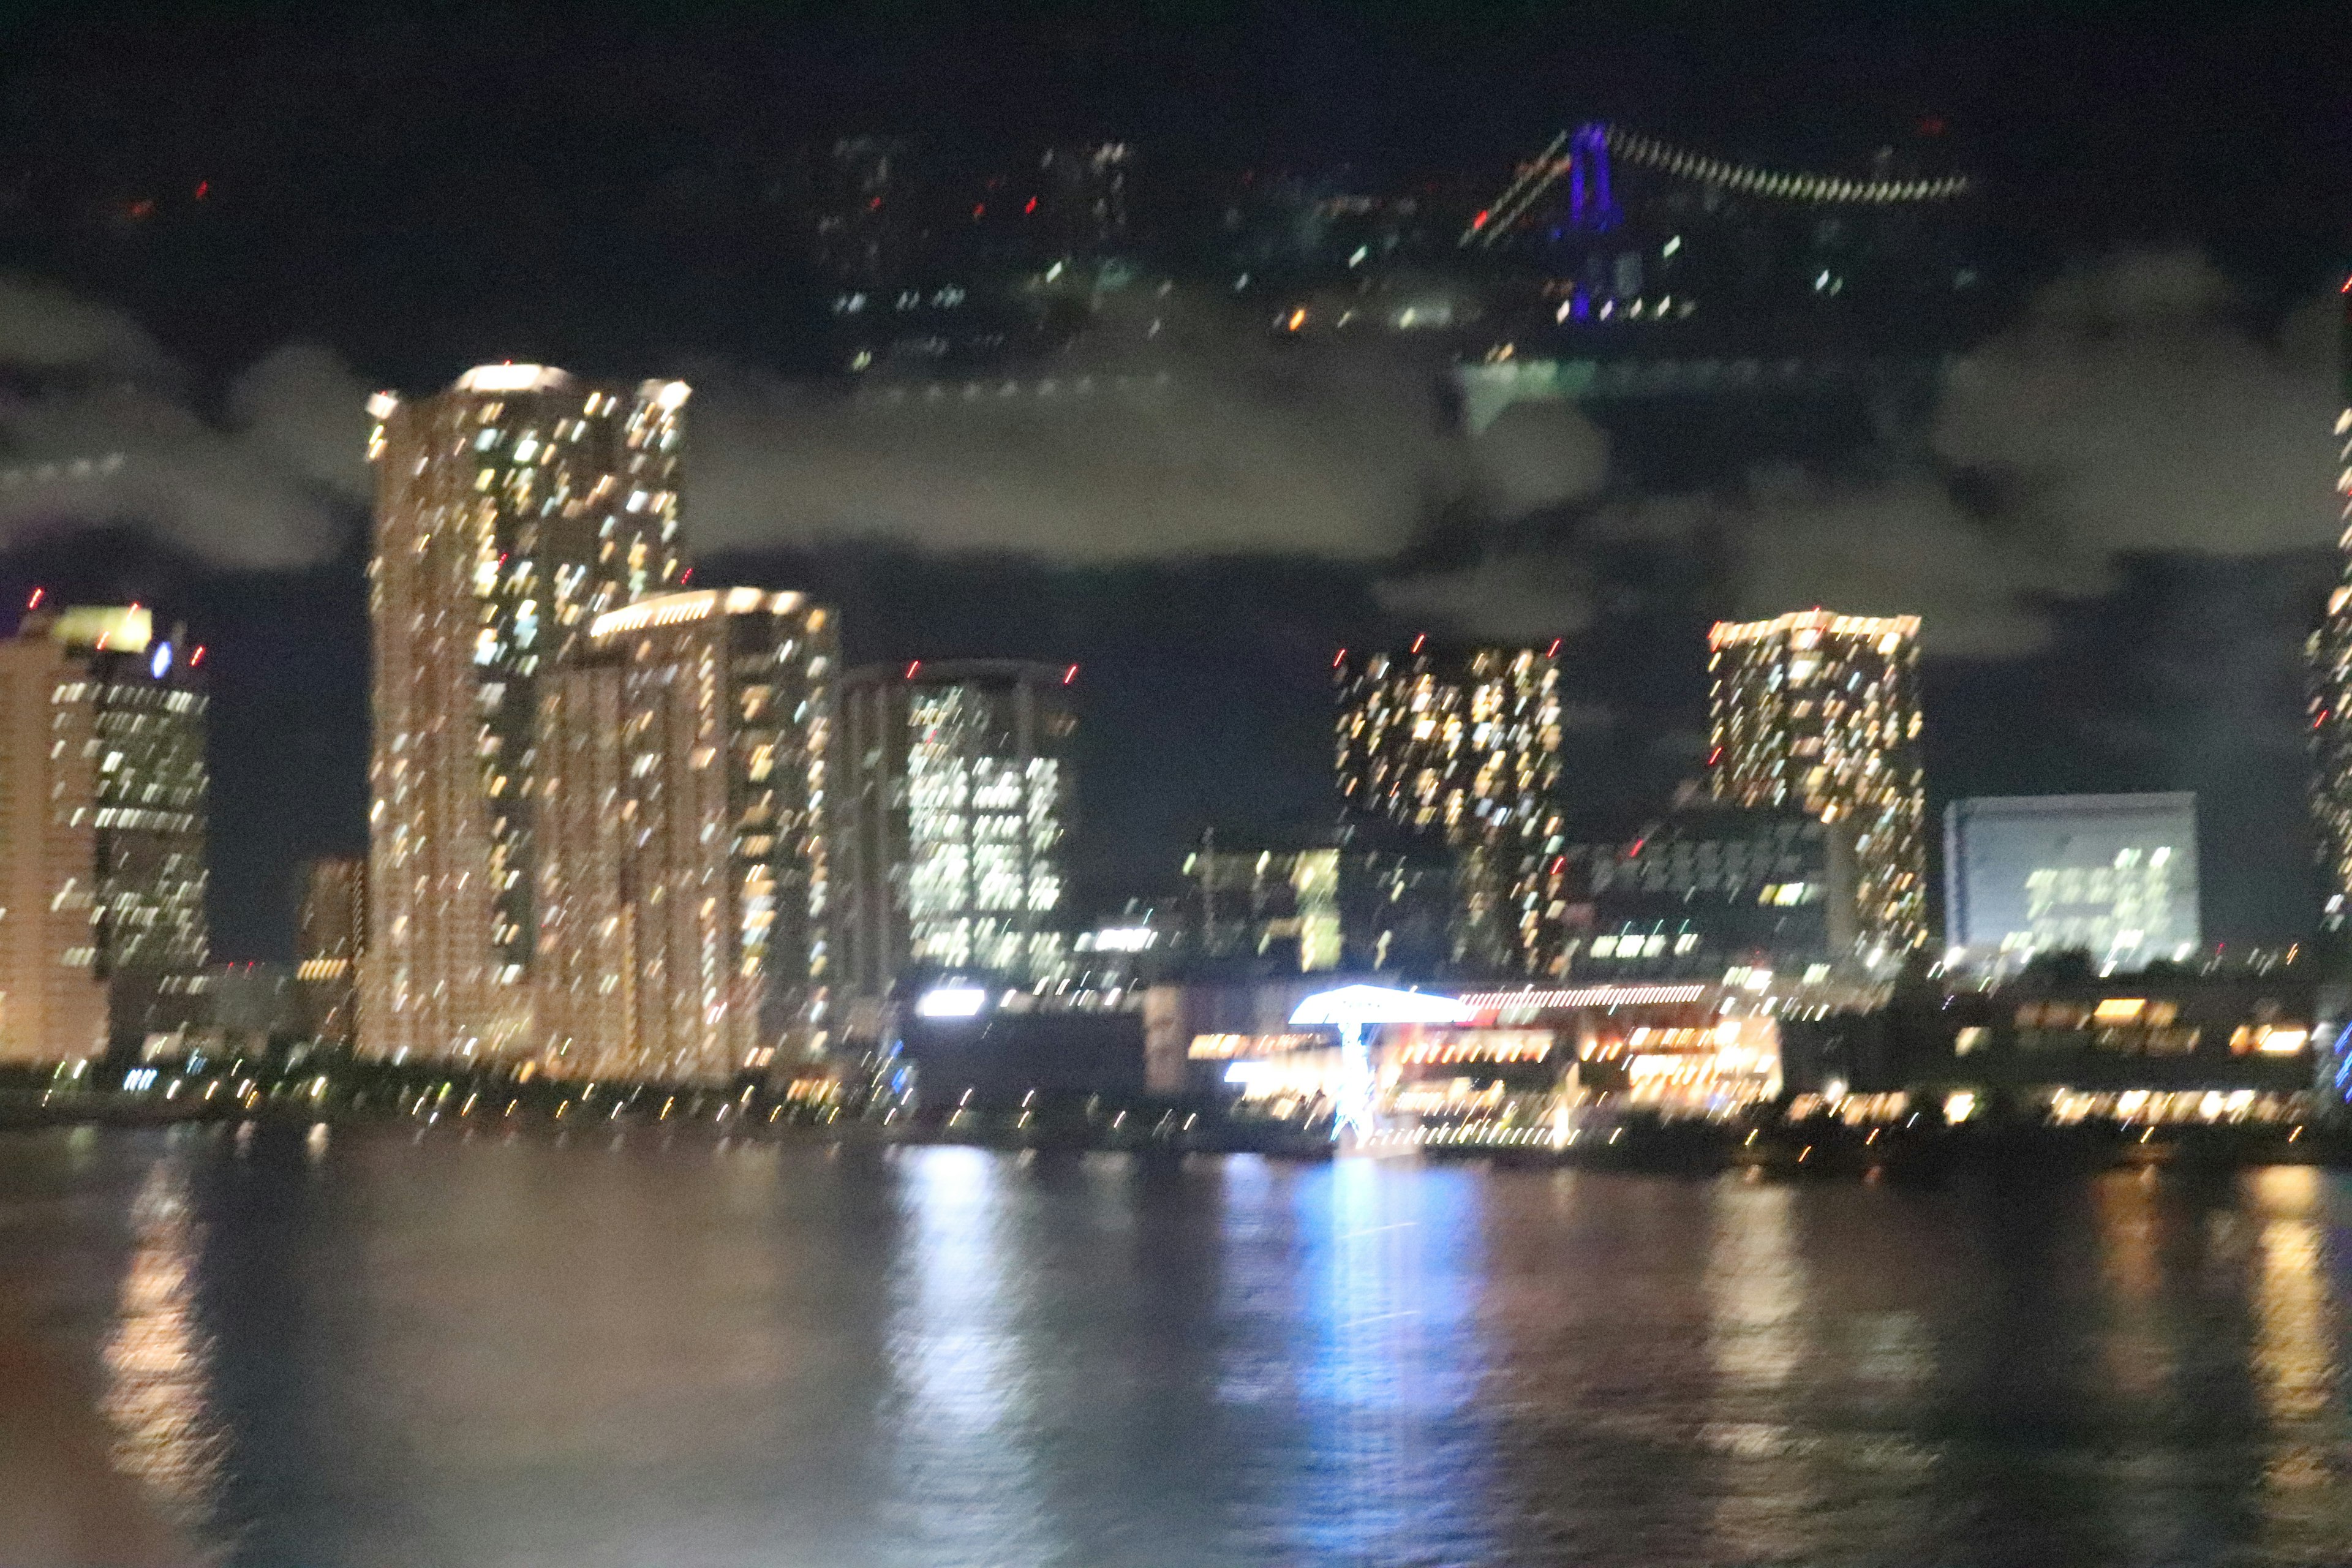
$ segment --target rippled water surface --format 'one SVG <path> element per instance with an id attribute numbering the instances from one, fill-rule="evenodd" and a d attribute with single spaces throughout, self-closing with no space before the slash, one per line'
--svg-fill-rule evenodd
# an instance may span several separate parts
<path id="1" fill-rule="evenodd" d="M 341 1132 L 321 1153 L 293 1134 L 86 1132 L 0 1137 L 0 1320 L 80 1380 L 121 1468 L 237 1563 L 280 1565 L 961 1565 L 2336 1563 L 2352 1554 L 2352 1443 L 2343 1373 L 2352 1281 L 2352 1184 L 2320 1172 L 1952 1184 L 1936 1191 L 1339 1162 L 1019 1158 L 961 1149 L 849 1152 L 789 1147 Z"/>

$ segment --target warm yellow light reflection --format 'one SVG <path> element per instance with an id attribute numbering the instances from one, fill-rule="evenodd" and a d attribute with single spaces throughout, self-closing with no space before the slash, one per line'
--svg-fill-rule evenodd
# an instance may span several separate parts
<path id="1" fill-rule="evenodd" d="M 122 1285 L 116 1323 L 104 1347 L 102 1412 L 117 1431 L 113 1458 L 120 1468 L 152 1487 L 159 1498 L 185 1519 L 204 1514 L 218 1484 L 226 1440 L 208 1406 L 213 1346 L 196 1314 L 193 1272 L 200 1237 L 190 1213 L 185 1172 L 177 1163 L 158 1161 L 137 1195 L 132 1214 L 137 1247 Z"/>
<path id="2" fill-rule="evenodd" d="M 2309 1166 L 2276 1166 L 2261 1170 L 2250 1179 L 2263 1213 L 2257 1245 L 2252 1305 L 2255 1320 L 2253 1367 L 2263 1405 L 2274 1420 L 2283 1423 L 2307 1421 L 2326 1410 L 2337 1379 L 2323 1253 L 2323 1229 L 2316 1218 L 2322 1179 L 2318 1171 Z"/>

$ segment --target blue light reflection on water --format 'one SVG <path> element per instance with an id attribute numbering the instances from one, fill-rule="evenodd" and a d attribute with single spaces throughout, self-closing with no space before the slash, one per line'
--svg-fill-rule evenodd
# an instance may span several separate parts
<path id="1" fill-rule="evenodd" d="M 898 1194 L 905 1228 L 887 1343 L 897 1386 L 888 1429 L 894 1432 L 887 1535 L 908 1563 L 1053 1562 L 1057 1555 L 1036 1453 L 1039 1421 L 1034 1404 L 1040 1376 L 1019 1323 L 1018 1247 L 1007 1233 L 1017 1221 L 1017 1200 L 1004 1190 L 1015 1175 L 999 1157 L 979 1150 L 950 1148 L 902 1162 Z"/>
<path id="2" fill-rule="evenodd" d="M 2306 1170 L 1965 1184 L 1930 1193 L 1339 1161 L 1034 1159 L 952 1149 L 854 1152 L 677 1141 L 344 1134 L 310 1159 L 296 1134 L 256 1140 L 137 1134 L 0 1139 L 0 1327 L 27 1323 L 89 1373 L 90 1412 L 163 1505 L 199 1512 L 232 1563 L 286 1568 L 345 1565 L 947 1564 L 1172 1568 L 1244 1563 L 2318 1563 L 2352 1539 L 2352 1441 L 2344 1384 L 2352 1215 L 2346 1178 Z"/>
<path id="3" fill-rule="evenodd" d="M 1484 1416 L 1476 1402 L 1485 1364 L 1476 1318 L 1479 1239 L 1475 1173 L 1461 1168 L 1422 1171 L 1374 1160 L 1349 1159 L 1315 1168 L 1295 1181 L 1291 1202 L 1300 1238 L 1282 1355 L 1294 1370 L 1292 1394 L 1305 1433 L 1303 1462 L 1269 1510 L 1269 1524 L 1307 1560 L 1351 1563 L 1491 1561 L 1490 1512 L 1477 1480 L 1488 1468 Z M 1257 1288 L 1280 1291 L 1279 1278 L 1260 1278 Z"/>

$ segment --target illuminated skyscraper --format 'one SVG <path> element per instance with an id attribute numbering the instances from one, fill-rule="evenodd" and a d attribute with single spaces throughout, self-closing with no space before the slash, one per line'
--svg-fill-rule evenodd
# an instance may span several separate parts
<path id="1" fill-rule="evenodd" d="M 365 947 L 367 860 L 359 856 L 332 856 L 309 860 L 303 867 L 303 889 L 298 912 L 296 978 L 301 993 L 304 1026 L 313 1039 L 347 1047 L 355 1043 L 360 957 Z"/>
<path id="2" fill-rule="evenodd" d="M 46 1061 L 93 1056 L 109 1047 L 134 1053 L 149 1033 L 169 1033 L 193 1021 L 208 955 L 205 910 L 207 776 L 205 760 L 205 696 L 191 673 L 201 654 L 153 637 L 150 612 L 138 606 L 28 615 L 16 637 L 0 645 L 0 1061 Z"/>
<path id="3" fill-rule="evenodd" d="M 1057 978 L 1066 963 L 1067 934 L 1062 928 L 1066 840 L 1071 805 L 1070 749 L 1076 726 L 1067 690 L 1076 668 L 974 659 L 854 670 L 843 681 L 841 720 L 846 795 L 839 850 L 843 892 L 841 939 L 848 995 L 878 999 L 909 966 L 984 971 L 1032 985 Z"/>
<path id="4" fill-rule="evenodd" d="M 1454 965 L 1473 972 L 1556 973 L 1563 953 L 1560 889 L 1553 859 L 1559 850 L 1560 816 L 1553 795 L 1559 773 L 1560 715 L 1558 671 L 1551 652 L 1506 647 L 1436 647 L 1419 638 L 1408 653 L 1341 654 L 1334 665 L 1339 704 L 1336 762 L 1344 819 L 1389 826 L 1459 853 L 1462 910 L 1452 944 Z"/>
<path id="5" fill-rule="evenodd" d="M 2343 407 L 2333 426 L 2337 449 L 2341 581 L 2329 597 L 2326 616 L 2307 642 L 2310 679 L 2310 733 L 2315 763 L 2313 803 L 2325 879 L 2324 926 L 2341 931 L 2352 918 L 2352 279 L 2347 279 L 2345 293 Z"/>
<path id="6" fill-rule="evenodd" d="M 478 366 L 441 395 L 411 402 L 384 394 L 371 400 L 378 490 L 371 595 L 374 652 L 370 946 L 362 963 L 361 1049 L 373 1057 L 462 1059 L 506 1049 L 529 1034 L 528 963 L 535 943 L 531 840 L 536 685 L 544 672 L 583 647 L 593 616 L 679 584 L 685 572 L 677 494 L 685 383 L 646 382 L 631 390 L 588 385 L 548 366 Z"/>
<path id="7" fill-rule="evenodd" d="M 830 1032 L 830 809 L 835 637 L 832 614 L 798 595 L 740 588 L 671 593 L 596 617 L 591 652 L 543 680 L 539 712 L 539 1058 L 551 1075 L 602 1079 L 719 1082 L 770 1066 L 780 1046 L 793 1058 L 821 1053 Z"/>
<path id="8" fill-rule="evenodd" d="M 1717 798 L 1743 806 L 1792 808 L 1853 828 L 1856 868 L 1855 902 L 1862 955 L 1896 959 L 1927 942 L 1925 807 L 1916 666 L 1917 616 L 1859 617 L 1814 609 L 1753 623 L 1718 623 L 1710 630 L 1711 716 L 1710 784 Z"/>

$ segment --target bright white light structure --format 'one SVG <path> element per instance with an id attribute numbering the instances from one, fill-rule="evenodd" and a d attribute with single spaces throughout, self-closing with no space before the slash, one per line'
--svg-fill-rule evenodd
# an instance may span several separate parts
<path id="1" fill-rule="evenodd" d="M 919 1016 L 929 1018 L 969 1018 L 976 1016 L 985 1008 L 990 994 L 986 989 L 973 986 L 942 985 L 923 993 L 916 1001 L 915 1011 Z"/>
<path id="2" fill-rule="evenodd" d="M 569 385 L 572 379 L 564 372 L 550 365 L 503 363 L 477 366 L 461 375 L 455 385 L 458 391 L 482 393 L 533 392 Z"/>
<path id="3" fill-rule="evenodd" d="M 1341 1080 L 1338 1109 L 1338 1124 L 1363 1137 L 1374 1131 L 1373 1087 L 1367 1037 L 1370 1027 L 1391 1023 L 1457 1024 L 1472 1018 L 1473 1011 L 1453 997 L 1368 984 L 1350 984 L 1311 994 L 1301 1001 L 1288 1021 L 1294 1026 L 1336 1027 L 1341 1041 Z"/>

